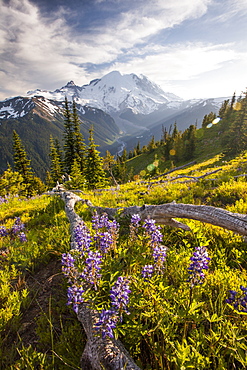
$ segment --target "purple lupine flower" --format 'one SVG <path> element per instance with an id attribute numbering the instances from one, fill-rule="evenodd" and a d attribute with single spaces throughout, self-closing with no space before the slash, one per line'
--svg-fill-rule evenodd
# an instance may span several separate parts
<path id="1" fill-rule="evenodd" d="M 65 276 L 71 276 L 73 274 L 75 267 L 75 258 L 69 253 L 63 253 L 62 256 L 62 261 L 61 259 L 62 266 L 62 270 Z"/>
<path id="2" fill-rule="evenodd" d="M 154 270 L 154 266 L 152 265 L 145 265 L 143 268 L 142 273 L 142 277 L 145 279 L 143 280 L 148 280 L 152 277 Z"/>
<path id="3" fill-rule="evenodd" d="M 150 236 L 151 238 L 151 246 L 155 247 L 156 246 L 163 242 L 163 236 L 161 232 L 159 231 L 160 227 L 159 226 L 155 228 L 157 229 L 153 231 Z"/>
<path id="4" fill-rule="evenodd" d="M 138 227 L 141 220 L 141 218 L 139 214 L 133 214 L 131 218 L 131 224 L 136 225 L 134 226 Z"/>
<path id="5" fill-rule="evenodd" d="M 0 226 L 0 237 L 4 237 L 8 235 L 8 232 L 5 226 Z"/>
<path id="6" fill-rule="evenodd" d="M 188 269 L 190 276 L 188 281 L 191 282 L 191 287 L 196 286 L 194 285 L 202 284 L 205 277 L 205 273 L 202 271 L 208 269 L 208 262 L 211 260 L 209 259 L 207 250 L 205 246 L 200 246 L 202 247 L 198 247 L 194 248 L 197 250 L 193 253 L 193 256 L 189 259 L 192 261 Z"/>
<path id="7" fill-rule="evenodd" d="M 99 227 L 100 223 L 100 217 L 98 213 L 96 211 L 92 217 L 92 227 L 94 230 L 98 230 L 100 226 Z"/>
<path id="8" fill-rule="evenodd" d="M 110 293 L 111 303 L 115 310 L 119 310 L 120 316 L 124 310 L 127 314 L 128 313 L 127 306 L 129 302 L 129 294 L 132 292 L 129 288 L 129 281 L 127 278 L 120 276 L 117 280 L 112 288 L 111 287 Z"/>
<path id="9" fill-rule="evenodd" d="M 104 253 L 108 252 L 111 247 L 113 244 L 113 237 L 111 233 L 109 232 L 103 232 L 101 233 L 97 233 L 94 238 L 100 250 Z"/>
<path id="10" fill-rule="evenodd" d="M 229 291 L 229 296 L 226 300 L 226 303 L 228 303 L 232 305 L 236 310 L 240 312 L 247 313 L 247 288 L 240 286 L 240 288 L 242 291 L 241 295 L 239 295 L 236 291 L 232 290 Z"/>
<path id="11" fill-rule="evenodd" d="M 24 232 L 20 232 L 18 236 L 21 242 L 27 242 L 27 238 Z"/>
<path id="12" fill-rule="evenodd" d="M 144 222 L 143 227 L 150 236 L 154 231 L 156 231 L 157 228 L 155 224 L 155 220 L 151 219 L 145 219 Z"/>
<path id="13" fill-rule="evenodd" d="M 101 255 L 98 251 L 94 252 L 92 251 L 88 251 L 88 254 L 86 259 L 85 262 L 86 265 L 80 277 L 90 284 L 94 285 L 94 286 L 96 290 L 97 285 L 97 281 L 101 276 L 102 275 L 98 273 L 101 268 L 102 261 L 102 257 Z"/>
<path id="14" fill-rule="evenodd" d="M 108 228 L 109 221 L 108 217 L 109 216 L 105 213 L 101 215 L 99 219 L 99 228 Z"/>
<path id="15" fill-rule="evenodd" d="M 15 222 L 11 229 L 11 233 L 14 235 L 16 235 L 20 233 L 25 227 L 23 223 L 21 221 L 20 217 L 16 217 Z"/>
<path id="16" fill-rule="evenodd" d="M 0 196 L 0 204 L 8 202 L 8 200 L 4 197 Z"/>
<path id="17" fill-rule="evenodd" d="M 98 322 L 95 324 L 94 328 L 96 331 L 100 331 L 102 335 L 102 337 L 104 340 L 107 336 L 111 338 L 115 338 L 114 337 L 113 329 L 117 327 L 116 326 L 118 321 L 118 315 L 117 315 L 115 310 L 111 309 L 109 310 L 105 310 L 103 309 L 100 314 Z"/>
<path id="18" fill-rule="evenodd" d="M 81 251 L 82 252 L 88 251 L 90 247 L 92 242 L 91 235 L 89 230 L 83 221 L 81 221 L 79 225 L 78 224 L 74 231 L 74 238 L 77 245 L 77 249 Z"/>
<path id="19" fill-rule="evenodd" d="M 67 293 L 68 300 L 67 304 L 69 305 L 72 304 L 73 309 L 77 314 L 78 312 L 78 305 L 84 301 L 83 295 L 84 291 L 82 287 L 83 286 L 72 285 L 72 286 L 68 288 Z"/>
<path id="20" fill-rule="evenodd" d="M 166 255 L 167 247 L 166 247 L 163 245 L 158 245 L 153 248 L 153 257 L 155 264 L 155 270 L 158 272 L 162 272 L 164 267 L 164 263 L 166 258 Z"/>

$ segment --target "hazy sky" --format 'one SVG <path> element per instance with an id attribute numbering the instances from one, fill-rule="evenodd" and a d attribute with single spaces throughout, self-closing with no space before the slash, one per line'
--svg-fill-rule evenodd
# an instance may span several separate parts
<path id="1" fill-rule="evenodd" d="M 23 94 L 37 88 L 51 90 L 62 87 L 71 80 L 80 86 L 113 70 L 117 70 L 124 74 L 134 73 L 144 75 L 162 87 L 165 91 L 172 92 L 184 98 L 197 98 L 231 96 L 235 90 L 238 95 L 247 88 L 247 0 L 0 0 L 0 99 Z"/>

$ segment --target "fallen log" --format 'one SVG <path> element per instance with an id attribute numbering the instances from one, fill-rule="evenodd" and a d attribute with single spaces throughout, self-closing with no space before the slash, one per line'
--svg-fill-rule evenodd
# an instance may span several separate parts
<path id="1" fill-rule="evenodd" d="M 94 336 L 93 328 L 98 319 L 98 312 L 90 308 L 88 303 L 80 303 L 78 311 L 78 320 L 81 322 L 87 337 L 87 342 L 81 358 L 81 368 L 84 370 L 124 370 L 122 369 L 131 370 L 140 370 L 120 341 L 118 340 L 108 338 L 102 339 L 102 336 Z M 93 207 L 90 201 L 81 199 L 79 196 L 67 191 L 65 191 L 63 187 L 56 186 L 58 187 L 48 194 L 58 194 L 63 200 L 65 204 L 65 211 L 70 223 L 71 235 L 71 249 L 75 248 L 74 234 L 74 230 L 81 221 L 80 216 L 75 212 L 74 207 L 78 201 L 85 203 L 90 207 Z"/>
<path id="2" fill-rule="evenodd" d="M 189 226 L 173 219 L 175 218 L 184 218 L 196 220 L 225 228 L 245 236 L 247 236 L 247 216 L 244 214 L 233 213 L 223 209 L 211 206 L 170 203 L 159 205 L 152 205 L 134 206 L 123 208 L 111 208 L 94 206 L 89 200 L 83 199 L 72 192 L 65 190 L 62 186 L 58 186 L 47 194 L 51 195 L 56 194 L 62 198 L 65 204 L 65 211 L 70 223 L 71 233 L 71 249 L 75 248 L 75 242 L 73 237 L 75 228 L 81 221 L 81 217 L 75 212 L 74 207 L 77 202 L 81 202 L 85 204 L 90 208 L 92 212 L 96 211 L 100 214 L 107 213 L 109 217 L 113 219 L 121 209 L 122 211 L 121 216 L 130 216 L 134 214 L 139 214 L 142 220 L 147 218 L 151 218 L 162 224 L 180 228 L 186 230 L 190 230 Z M 98 315 L 97 311 L 90 308 L 88 303 L 81 303 L 78 312 L 78 319 L 82 324 L 87 337 L 87 343 L 81 358 L 81 363 L 82 369 L 93 370 L 102 370 L 102 368 L 108 370 L 140 370 L 124 347 L 120 341 L 108 338 L 102 339 L 102 337 L 94 335 L 93 328 L 97 321 Z"/>
<path id="3" fill-rule="evenodd" d="M 176 167 L 164 173 L 158 175 L 154 177 L 151 178 L 153 179 L 157 179 L 157 178 L 165 176 L 171 173 L 184 168 L 189 166 L 192 165 L 196 164 L 196 161 L 192 161 L 190 162 L 185 164 L 178 167 Z"/>

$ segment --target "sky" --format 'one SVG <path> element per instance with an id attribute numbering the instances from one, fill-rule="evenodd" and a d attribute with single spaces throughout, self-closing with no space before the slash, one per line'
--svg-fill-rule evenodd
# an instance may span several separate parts
<path id="1" fill-rule="evenodd" d="M 52 91 L 65 85 L 72 79 L 76 85 L 81 86 L 114 70 L 118 70 L 121 74 L 131 74 L 144 75 L 157 84 L 166 92 L 171 92 L 185 99 L 198 98 L 226 97 L 246 91 L 247 83 L 247 0 L 0 0 L 0 99 L 26 94 L 28 90 L 42 89 Z"/>

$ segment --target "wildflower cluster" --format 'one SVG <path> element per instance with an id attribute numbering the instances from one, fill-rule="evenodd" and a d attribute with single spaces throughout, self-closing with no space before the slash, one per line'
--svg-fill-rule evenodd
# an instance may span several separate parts
<path id="1" fill-rule="evenodd" d="M 231 290 L 229 292 L 229 296 L 226 300 L 226 303 L 228 303 L 232 305 L 236 310 L 243 313 L 247 313 L 247 288 L 243 286 L 240 286 L 242 293 L 239 297 L 239 295 L 237 291 Z"/>
<path id="2" fill-rule="evenodd" d="M 13 239 L 16 237 L 18 237 L 21 242 L 26 242 L 27 240 L 26 234 L 24 232 L 25 227 L 23 223 L 21 221 L 20 217 L 16 217 L 15 220 L 15 221 L 12 227 L 8 229 L 4 226 L 0 226 L 0 237 L 5 237 L 9 236 L 12 240 Z"/>
<path id="3" fill-rule="evenodd" d="M 100 252 L 106 253 L 111 249 L 115 249 L 117 241 L 119 229 L 119 224 L 115 221 L 117 220 L 110 221 L 108 218 L 107 214 L 102 214 L 101 216 L 96 213 L 93 217 L 92 220 L 92 226 L 96 233 L 94 237 L 97 247 L 102 251 Z"/>
<path id="4" fill-rule="evenodd" d="M 0 196 L 0 204 L 5 203 L 9 202 L 8 201 L 5 197 Z"/>
<path id="5" fill-rule="evenodd" d="M 77 313 L 78 309 L 78 305 L 83 302 L 85 294 L 92 288 L 97 289 L 99 281 L 101 278 L 101 270 L 104 256 L 113 246 L 117 239 L 119 226 L 115 221 L 110 221 L 105 213 L 102 217 L 95 213 L 92 220 L 92 226 L 95 233 L 94 237 L 84 222 L 82 221 L 78 224 L 74 231 L 74 248 L 68 253 L 64 253 L 62 256 L 62 270 L 64 274 L 68 279 L 70 286 L 68 290 L 68 304 L 72 304 L 73 308 Z"/>
<path id="6" fill-rule="evenodd" d="M 207 246 L 203 246 L 199 247 L 196 247 L 192 257 L 190 258 L 191 262 L 190 266 L 188 267 L 188 271 L 190 275 L 188 281 L 191 285 L 191 288 L 195 286 L 195 285 L 202 284 L 204 280 L 205 276 L 205 274 L 204 270 L 208 270 L 208 263 L 210 260 L 206 247 Z"/>
<path id="7" fill-rule="evenodd" d="M 99 319 L 94 328 L 95 328 L 96 332 L 100 331 L 103 339 L 107 337 L 113 338 L 114 336 L 113 329 L 116 328 L 117 323 L 122 320 L 122 315 L 124 312 L 128 314 L 129 312 L 127 308 L 129 301 L 129 294 L 132 292 L 129 288 L 129 281 L 127 278 L 120 276 L 117 280 L 113 286 L 110 291 L 111 307 L 107 310 L 103 309 L 99 315 Z"/>
<path id="8" fill-rule="evenodd" d="M 143 228 L 147 237 L 149 245 L 152 250 L 152 255 L 154 263 L 150 264 L 144 266 L 142 272 L 142 277 L 146 280 L 150 279 L 153 276 L 154 272 L 161 274 L 163 273 L 165 260 L 166 260 L 166 255 L 167 247 L 161 244 L 163 240 L 163 236 L 160 231 L 161 227 L 155 224 L 155 220 L 151 219 L 146 219 L 143 224 Z M 130 230 L 131 234 L 138 234 L 138 229 L 140 225 L 140 216 L 136 214 L 131 217 Z"/>
<path id="9" fill-rule="evenodd" d="M 92 241 L 91 235 L 89 230 L 83 221 L 77 225 L 77 226 L 74 231 L 74 239 L 76 243 L 76 249 L 80 251 L 83 255 L 86 252 L 90 250 L 91 245 Z"/>

